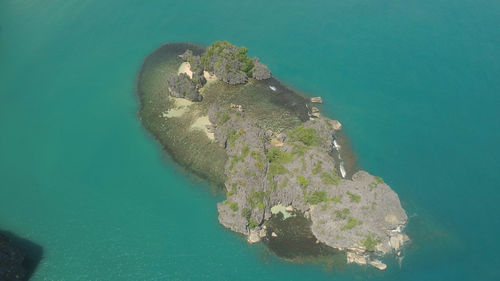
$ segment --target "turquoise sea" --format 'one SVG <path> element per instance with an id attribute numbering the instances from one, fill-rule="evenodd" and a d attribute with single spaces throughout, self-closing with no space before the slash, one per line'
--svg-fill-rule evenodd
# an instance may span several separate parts
<path id="1" fill-rule="evenodd" d="M 32 241 L 43 248 L 43 256 L 31 280 L 500 280 L 500 186 L 498 178 L 500 151 L 500 2 L 491 0 L 377 0 L 291 1 L 240 0 L 236 1 L 40 0 L 1 0 L 0 5 L 0 228 Z M 340 120 L 363 169 L 380 176 L 397 192 L 410 218 L 407 230 L 412 240 L 400 265 L 395 259 L 386 258 L 389 268 L 383 272 L 371 268 L 348 265 L 293 264 L 278 259 L 263 245 L 248 245 L 244 238 L 224 229 L 217 221 L 216 203 L 222 200 L 201 180 L 188 175 L 167 156 L 142 126 L 137 117 L 138 105 L 134 87 L 141 61 L 163 42 L 186 41 L 208 44 L 216 40 L 227 40 L 246 47 L 269 66 L 274 75 L 297 90 L 324 97 L 323 111 Z"/>

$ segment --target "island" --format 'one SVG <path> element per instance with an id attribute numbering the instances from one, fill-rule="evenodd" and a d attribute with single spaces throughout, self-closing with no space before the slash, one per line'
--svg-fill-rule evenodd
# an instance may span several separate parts
<path id="1" fill-rule="evenodd" d="M 321 114 L 322 98 L 307 96 L 291 89 L 272 76 L 269 68 L 258 59 L 249 57 L 246 47 L 238 47 L 228 42 L 218 41 L 207 47 L 190 43 L 168 43 L 157 49 L 145 59 L 139 73 L 136 86 L 140 104 L 139 117 L 147 130 L 158 140 L 175 161 L 187 170 L 208 181 L 215 190 L 223 190 L 226 199 L 217 204 L 219 222 L 226 228 L 246 236 L 249 243 L 265 242 L 278 256 L 291 260 L 306 256 L 310 257 L 342 253 L 348 263 L 368 264 L 382 270 L 387 267 L 379 258 L 388 254 L 401 255 L 401 247 L 410 239 L 403 232 L 408 218 L 396 193 L 380 178 L 358 168 L 340 122 Z"/>

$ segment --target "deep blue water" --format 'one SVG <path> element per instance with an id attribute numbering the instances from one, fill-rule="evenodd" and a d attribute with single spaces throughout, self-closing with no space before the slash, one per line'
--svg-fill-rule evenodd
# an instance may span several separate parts
<path id="1" fill-rule="evenodd" d="M 500 232 L 499 158 L 500 128 L 500 1 L 445 0 L 245 1 L 118 1 L 66 0 L 24 1 L 2 0 L 0 9 L 0 229 L 8 230 L 43 247 L 43 257 L 32 280 L 459 280 L 500 280 L 499 236 Z M 186 175 L 163 152 L 143 128 L 136 114 L 138 106 L 134 91 L 136 75 L 143 59 L 163 42 L 186 41 L 208 44 L 216 40 L 226 40 L 248 47 L 251 55 L 258 55 L 282 81 L 302 91 L 325 98 L 323 110 L 341 121 L 363 168 L 384 178 L 398 194 L 410 217 L 407 230 L 412 240 L 401 266 L 388 258 L 389 269 L 384 272 L 356 266 L 337 265 L 332 271 L 313 264 L 296 265 L 276 259 L 263 245 L 251 246 L 241 237 L 223 228 L 217 221 L 216 203 L 222 199 L 214 196 L 204 183 Z"/>

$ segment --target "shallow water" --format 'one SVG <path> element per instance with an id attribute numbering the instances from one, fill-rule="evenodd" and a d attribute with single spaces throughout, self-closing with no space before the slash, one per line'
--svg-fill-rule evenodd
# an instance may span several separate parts
<path id="1" fill-rule="evenodd" d="M 15 1 L 0 1 L 0 227 L 43 246 L 43 257 L 32 280 L 305 280 L 496 280 L 500 278 L 497 236 L 500 231 L 500 223 L 497 219 L 500 186 L 497 178 L 500 136 L 499 113 L 500 4 L 496 1 L 429 1 L 343 1 L 325 2 L 213 1 Z M 164 42 L 190 41 L 205 44 L 219 39 L 247 46 L 252 56 L 257 54 L 284 83 L 314 96 L 321 95 L 325 101 L 322 111 L 341 121 L 362 168 L 383 178 L 399 195 L 411 219 L 407 229 L 412 241 L 399 268 L 397 260 L 387 259 L 389 269 L 381 273 L 374 269 L 345 265 L 325 269 L 322 265 L 290 263 L 276 259 L 263 245 L 248 245 L 244 239 L 218 225 L 216 204 L 219 200 L 203 182 L 188 176 L 163 153 L 160 146 L 146 133 L 137 117 L 138 105 L 134 90 L 136 76 L 143 59 Z"/>

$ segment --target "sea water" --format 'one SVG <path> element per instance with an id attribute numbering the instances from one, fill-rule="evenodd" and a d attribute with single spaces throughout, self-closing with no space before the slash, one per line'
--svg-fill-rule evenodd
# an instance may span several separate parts
<path id="1" fill-rule="evenodd" d="M 500 276 L 498 251 L 500 186 L 498 181 L 500 130 L 500 3 L 496 1 L 441 0 L 309 1 L 141 1 L 133 0 L 83 1 L 69 0 L 21 1 L 5 0 L 0 2 L 0 228 L 32 241 L 44 249 L 32 280 L 498 280 Z M 138 105 L 134 87 L 141 61 L 163 42 L 186 41 L 208 44 L 216 40 L 226 40 L 248 47 L 251 56 L 258 56 L 281 81 L 303 92 L 323 97 L 322 113 L 341 121 L 362 168 L 383 178 L 398 194 L 409 216 L 407 231 L 412 240 L 401 259 L 386 257 L 387 271 L 336 262 L 332 264 L 295 264 L 277 259 L 264 245 L 248 245 L 244 238 L 223 228 L 217 221 L 216 203 L 222 200 L 206 184 L 179 168 L 145 130 L 137 116 Z"/>

